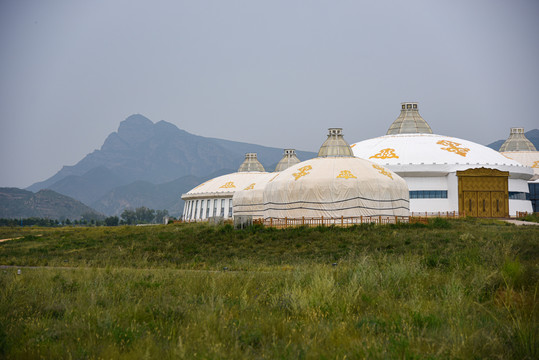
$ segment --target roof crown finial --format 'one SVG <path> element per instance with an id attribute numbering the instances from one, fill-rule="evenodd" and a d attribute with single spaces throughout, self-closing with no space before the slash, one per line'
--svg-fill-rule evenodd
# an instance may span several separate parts
<path id="1" fill-rule="evenodd" d="M 524 128 L 520 127 L 512 127 L 510 130 L 510 134 L 508 139 L 503 143 L 499 150 L 500 152 L 523 151 L 536 151 L 535 146 L 526 137 L 524 132 Z"/>
<path id="2" fill-rule="evenodd" d="M 342 128 L 328 128 L 329 132 L 328 137 L 319 150 L 318 157 L 354 157 L 352 150 L 349 145 L 344 139 L 342 133 Z"/>
<path id="3" fill-rule="evenodd" d="M 275 171 L 275 172 L 279 172 L 284 170 L 295 164 L 299 163 L 300 161 L 297 157 L 295 151 L 295 149 L 286 149 L 285 148 L 283 157 L 276 166 Z"/>
<path id="4" fill-rule="evenodd" d="M 257 153 L 246 153 L 244 162 L 239 166 L 238 172 L 264 172 L 265 170 L 263 166 L 257 159 Z"/>
<path id="5" fill-rule="evenodd" d="M 391 125 L 386 134 L 387 135 L 403 134 L 414 133 L 427 133 L 432 134 L 432 130 L 428 124 L 421 116 L 418 111 L 418 102 L 401 102 L 401 112 L 397 119 Z"/>

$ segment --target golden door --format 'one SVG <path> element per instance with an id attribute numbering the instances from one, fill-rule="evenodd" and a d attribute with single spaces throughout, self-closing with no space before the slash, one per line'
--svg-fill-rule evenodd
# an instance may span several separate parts
<path id="1" fill-rule="evenodd" d="M 505 205 L 504 197 L 504 193 L 502 192 L 492 192 L 490 193 L 491 201 L 491 209 L 492 217 L 504 217 L 506 212 Z"/>
<path id="2" fill-rule="evenodd" d="M 464 197 L 464 207 L 466 216 L 470 216 L 477 217 L 478 213 L 477 208 L 477 192 L 470 191 L 466 191 L 463 193 Z"/>
<path id="3" fill-rule="evenodd" d="M 480 217 L 491 217 L 491 206 L 490 191 L 479 191 L 477 194 L 478 204 L 477 202 L 478 212 L 477 216 Z"/>

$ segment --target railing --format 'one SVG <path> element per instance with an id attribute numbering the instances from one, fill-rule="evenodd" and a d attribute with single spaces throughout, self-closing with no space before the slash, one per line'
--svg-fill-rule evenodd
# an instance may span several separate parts
<path id="1" fill-rule="evenodd" d="M 266 226 L 278 228 L 294 227 L 305 226 L 309 227 L 326 226 L 335 226 L 346 227 L 363 224 L 368 224 L 372 223 L 377 224 L 384 224 L 409 223 L 409 217 L 405 216 L 371 216 L 349 217 L 345 217 L 341 216 L 336 218 L 327 218 L 323 217 L 317 218 L 277 218 L 257 219 L 253 220 L 253 224 L 260 224 Z"/>
<path id="2" fill-rule="evenodd" d="M 426 218 L 431 217 L 452 218 L 457 218 L 461 217 L 457 211 L 446 212 L 442 212 L 438 211 L 439 212 L 410 212 L 410 217 L 424 217 Z"/>

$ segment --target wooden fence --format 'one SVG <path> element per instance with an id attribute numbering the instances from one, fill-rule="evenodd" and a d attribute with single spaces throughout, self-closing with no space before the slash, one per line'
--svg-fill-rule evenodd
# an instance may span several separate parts
<path id="1" fill-rule="evenodd" d="M 410 217 L 402 216 L 371 216 L 349 217 L 345 217 L 341 216 L 336 218 L 327 218 L 323 217 L 317 218 L 308 218 L 304 217 L 300 218 L 277 218 L 259 219 L 253 220 L 253 224 L 260 224 L 271 227 L 280 228 L 304 226 L 310 227 L 325 226 L 334 226 L 347 227 L 362 224 L 374 223 L 375 224 L 385 224 L 408 223 Z"/>

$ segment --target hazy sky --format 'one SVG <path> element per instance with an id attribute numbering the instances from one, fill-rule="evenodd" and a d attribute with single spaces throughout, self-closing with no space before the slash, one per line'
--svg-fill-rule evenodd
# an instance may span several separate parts
<path id="1" fill-rule="evenodd" d="M 401 101 L 418 101 L 420 112 L 435 133 L 459 137 L 485 144 L 508 136 L 510 127 L 539 128 L 539 0 L 364 1 L 224 0 L 207 1 L 65 0 L 1 0 L 0 13 L 0 186 L 25 187 L 54 175 L 63 165 L 73 165 L 102 144 L 108 134 L 117 130 L 119 123 L 131 114 L 140 113 L 155 121 L 166 120 L 191 133 L 283 148 L 317 151 L 330 127 L 342 127 L 348 143 L 383 135 L 398 115 Z"/>

